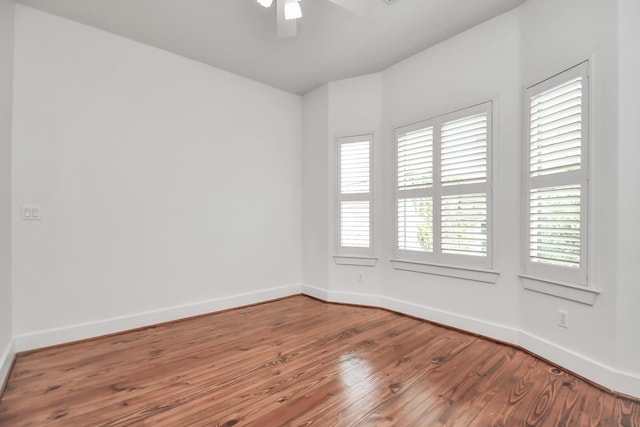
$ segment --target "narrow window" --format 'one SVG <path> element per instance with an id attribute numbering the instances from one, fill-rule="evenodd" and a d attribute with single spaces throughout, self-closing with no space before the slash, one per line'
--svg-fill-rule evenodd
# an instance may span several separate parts
<path id="1" fill-rule="evenodd" d="M 372 136 L 367 134 L 362 136 L 338 138 L 338 238 L 340 254 L 372 255 L 372 208 L 371 185 L 372 170 L 371 166 L 372 154 Z"/>
<path id="2" fill-rule="evenodd" d="M 588 63 L 583 63 L 527 89 L 527 113 L 528 130 L 526 140 L 527 166 L 525 179 L 527 190 L 526 214 L 527 230 L 526 248 L 528 273 L 550 279 L 565 280 L 586 285 L 587 276 L 586 261 L 587 202 L 588 188 Z"/>

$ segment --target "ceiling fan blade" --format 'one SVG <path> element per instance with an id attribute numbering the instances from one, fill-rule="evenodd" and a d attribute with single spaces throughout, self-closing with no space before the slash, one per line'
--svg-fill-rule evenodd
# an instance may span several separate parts
<path id="1" fill-rule="evenodd" d="M 279 38 L 291 38 L 297 36 L 297 20 L 286 20 L 285 17 L 284 10 L 285 0 L 277 0 L 277 29 Z"/>
<path id="2" fill-rule="evenodd" d="M 370 0 L 327 0 L 356 14 L 360 15 L 364 15 L 369 9 L 371 5 L 372 1 Z"/>

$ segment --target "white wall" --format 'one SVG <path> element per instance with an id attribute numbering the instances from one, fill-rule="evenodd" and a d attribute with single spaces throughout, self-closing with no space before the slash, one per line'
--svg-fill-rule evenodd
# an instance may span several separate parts
<path id="1" fill-rule="evenodd" d="M 303 279 L 305 292 L 329 300 L 378 305 L 519 344 L 586 377 L 621 392 L 640 396 L 639 288 L 635 267 L 640 237 L 634 212 L 640 209 L 636 160 L 640 155 L 635 123 L 640 112 L 637 77 L 640 70 L 636 41 L 640 35 L 633 19 L 639 12 L 638 0 L 529 0 L 520 7 L 401 62 L 382 73 L 327 84 L 301 98 L 123 39 L 23 7 L 17 8 L 14 106 L 13 205 L 42 204 L 43 218 L 39 223 L 13 219 L 13 318 L 17 349 L 36 347 L 298 292 Z M 393 128 L 489 100 L 494 100 L 494 270 L 501 273 L 495 285 L 393 269 Z M 590 238 L 590 281 L 602 291 L 592 306 L 522 289 L 518 276 L 522 262 L 522 95 L 524 88 L 586 59 L 591 59 L 592 108 Z M 376 267 L 339 266 L 335 264 L 335 138 L 373 132 L 376 176 L 374 223 Z M 557 310 L 569 310 L 570 329 L 557 327 Z M 365 282 L 356 281 L 356 272 L 364 271 Z"/>
<path id="2" fill-rule="evenodd" d="M 0 0 L 0 389 L 6 377 L 13 355 L 12 332 L 11 263 L 11 145 L 12 113 L 12 77 L 13 55 L 14 0 Z"/>
<path id="3" fill-rule="evenodd" d="M 382 203 L 380 190 L 381 176 L 379 172 L 384 165 L 380 155 L 385 136 L 381 131 L 382 105 L 382 74 L 377 73 L 356 78 L 329 83 L 329 117 L 328 128 L 329 140 L 327 146 L 329 150 L 327 168 L 329 187 L 329 234 L 329 280 L 328 287 L 330 299 L 337 299 L 347 302 L 351 300 L 353 293 L 357 294 L 357 302 L 375 305 L 379 305 L 379 297 L 382 292 L 381 269 L 364 266 L 337 265 L 332 258 L 337 254 L 338 243 L 337 238 L 337 138 L 342 137 L 373 134 L 373 186 L 374 192 L 372 213 L 374 225 L 373 233 L 374 257 L 382 246 L 382 237 L 377 231 L 381 229 L 378 225 L 382 224 Z M 368 295 L 368 300 L 362 301 L 363 295 Z M 362 272 L 362 281 L 358 280 Z"/>
<path id="4" fill-rule="evenodd" d="M 640 376 L 640 334 L 637 329 L 640 324 L 640 311 L 637 306 L 640 301 L 640 281 L 638 273 L 638 259 L 640 252 L 640 227 L 638 227 L 638 212 L 640 212 L 640 169 L 637 164 L 640 157 L 640 141 L 637 130 L 640 113 L 640 57 L 637 44 L 640 39 L 640 28 L 637 21 L 640 16 L 640 0 L 618 0 L 618 21 L 618 50 L 618 109 L 619 113 L 618 146 L 618 250 L 617 293 L 618 299 L 617 316 L 617 351 L 619 368 L 623 371 L 632 372 Z"/>
<path id="5" fill-rule="evenodd" d="M 15 335 L 18 351 L 300 292 L 302 273 L 301 189 L 300 176 L 302 108 L 301 98 L 153 48 L 19 5 L 16 11 L 13 183 L 13 204 L 41 204 L 42 220 L 35 223 L 14 218 L 13 270 Z"/>
<path id="6" fill-rule="evenodd" d="M 514 343 L 614 390 L 640 396 L 640 337 L 636 331 L 640 320 L 636 304 L 640 297 L 636 268 L 638 251 L 637 212 L 640 208 L 636 160 L 640 155 L 635 123 L 640 112 L 637 77 L 640 67 L 637 45 L 640 34 L 632 17 L 638 16 L 638 0 L 619 0 L 619 6 L 603 0 L 529 0 L 520 7 L 401 62 L 378 75 L 355 78 L 329 84 L 329 108 L 327 128 L 312 132 L 316 142 L 324 138 L 329 151 L 325 168 L 313 163 L 329 183 L 329 197 L 325 206 L 318 202 L 317 211 L 327 212 L 326 231 L 330 238 L 324 299 L 378 305 Z M 389 261 L 393 259 L 394 205 L 393 128 L 487 101 L 494 100 L 493 204 L 495 233 L 493 269 L 500 274 L 496 285 L 393 269 Z M 591 176 L 589 273 L 591 285 L 601 291 L 592 306 L 524 289 L 519 278 L 523 265 L 522 114 L 524 88 L 588 59 L 591 63 Z M 376 213 L 375 226 L 377 267 L 337 266 L 333 263 L 335 227 L 335 138 L 355 132 L 376 132 Z M 558 309 L 569 311 L 570 329 L 557 326 Z M 365 271 L 365 283 L 355 281 L 357 271 Z M 322 225 L 324 221 L 316 220 L 313 227 Z"/>
<path id="7" fill-rule="evenodd" d="M 571 0 L 560 2 L 552 0 L 527 1 L 521 8 L 522 79 L 525 86 L 533 84 L 587 59 L 591 60 L 591 135 L 590 146 L 589 277 L 591 284 L 602 291 L 593 307 L 531 292 L 524 292 L 521 306 L 522 316 L 521 329 L 538 339 L 527 341 L 527 346 L 539 354 L 562 363 L 568 367 L 579 371 L 587 365 L 586 358 L 610 366 L 615 366 L 616 314 L 616 235 L 611 231 L 616 229 L 616 211 L 610 207 L 617 205 L 616 183 L 617 141 L 617 62 L 616 53 L 617 31 L 616 7 L 612 2 L 600 0 Z M 569 311 L 570 329 L 559 328 L 557 324 L 558 308 Z M 588 376 L 601 382 L 611 381 L 605 373 L 592 368 Z M 574 360 L 557 348 L 565 348 L 580 355 L 584 360 Z"/>
<path id="8" fill-rule="evenodd" d="M 302 199 L 303 205 L 303 282 L 309 287 L 308 292 L 315 288 L 315 296 L 325 299 L 328 281 L 328 273 L 327 269 L 329 248 L 328 222 L 330 217 L 327 204 L 329 195 L 328 174 L 327 170 L 329 150 L 327 146 L 328 134 L 328 86 L 324 85 L 303 96 L 303 150 L 301 171 L 304 191 Z"/>
<path id="9" fill-rule="evenodd" d="M 454 111 L 490 100 L 494 100 L 494 138 L 493 167 L 494 196 L 493 205 L 495 234 L 493 268 L 501 274 L 496 284 L 486 284 L 446 277 L 394 270 L 388 262 L 383 262 L 384 294 L 387 298 L 408 302 L 422 307 L 439 321 L 467 329 L 490 334 L 506 340 L 512 339 L 510 328 L 518 324 L 518 286 L 517 277 L 520 249 L 519 240 L 512 237 L 519 235 L 520 213 L 520 126 L 520 102 L 518 18 L 518 11 L 512 11 L 444 42 L 392 67 L 384 73 L 383 124 L 387 137 L 383 158 L 393 159 L 392 129 L 401 126 Z M 387 161 L 383 170 L 384 239 L 386 243 L 381 247 L 384 260 L 393 258 L 394 206 L 393 192 L 394 167 L 391 161 Z M 502 325 L 497 329 L 488 329 L 492 324 Z"/>

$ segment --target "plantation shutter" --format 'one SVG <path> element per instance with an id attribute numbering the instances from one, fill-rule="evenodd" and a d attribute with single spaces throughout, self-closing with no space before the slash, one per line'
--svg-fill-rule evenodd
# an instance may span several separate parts
<path id="1" fill-rule="evenodd" d="M 580 186 L 562 186 L 537 189 L 531 190 L 530 195 L 530 259 L 534 262 L 567 267 L 576 269 L 580 267 L 580 219 L 581 209 L 580 205 L 581 193 Z"/>
<path id="2" fill-rule="evenodd" d="M 487 268 L 491 266 L 490 236 L 490 205 L 491 125 L 492 103 L 487 102 L 435 118 L 396 129 L 396 157 L 397 163 L 396 186 L 396 255 L 400 258 L 445 264 Z"/>
<path id="3" fill-rule="evenodd" d="M 344 143 L 340 145 L 341 149 L 340 155 L 341 161 L 341 165 L 340 169 L 341 173 L 341 194 L 368 193 L 370 186 L 370 145 L 369 141 L 362 141 L 360 142 Z"/>
<path id="4" fill-rule="evenodd" d="M 368 201 L 342 201 L 340 206 L 341 224 L 341 237 L 340 246 L 345 247 L 368 248 L 370 244 L 369 226 L 370 222 L 370 207 Z"/>
<path id="5" fill-rule="evenodd" d="M 424 190 L 433 186 L 433 127 L 425 127 L 402 133 L 397 136 L 397 188 L 398 192 L 397 209 L 397 246 L 399 250 L 424 252 L 433 250 L 433 201 L 431 197 L 425 197 Z"/>
<path id="6" fill-rule="evenodd" d="M 405 133 L 398 137 L 397 154 L 398 188 L 400 191 L 413 189 L 426 188 L 433 184 L 433 127 L 430 127 Z"/>
<path id="7" fill-rule="evenodd" d="M 371 246 L 371 137 L 354 137 L 339 139 L 339 181 L 338 186 L 339 244 L 341 252 L 354 253 L 369 253 Z"/>
<path id="8" fill-rule="evenodd" d="M 585 205 L 587 184 L 585 166 L 586 146 L 585 142 L 586 124 L 586 63 L 529 89 L 528 180 L 528 261 L 537 268 L 555 267 L 549 274 L 561 274 L 557 268 L 572 272 L 579 281 L 586 281 L 585 259 L 584 252 L 587 246 L 584 242 L 586 213 Z"/>
<path id="9" fill-rule="evenodd" d="M 581 135 L 582 125 L 582 79 L 579 77 L 537 95 L 531 98 L 530 137 L 530 172 L 532 177 L 580 169 L 582 139 Z"/>
<path id="10" fill-rule="evenodd" d="M 433 251 L 433 202 L 432 198 L 426 197 L 421 198 L 406 198 L 398 200 L 398 248 L 403 250 L 414 251 Z"/>
<path id="11" fill-rule="evenodd" d="M 442 127 L 441 142 L 441 180 L 443 186 L 484 182 L 487 178 L 487 114 L 485 113 L 445 123 Z"/>
<path id="12" fill-rule="evenodd" d="M 467 195 L 446 196 L 442 198 L 441 213 L 442 249 L 443 253 L 476 256 L 487 256 L 487 194 L 472 194 Z"/>

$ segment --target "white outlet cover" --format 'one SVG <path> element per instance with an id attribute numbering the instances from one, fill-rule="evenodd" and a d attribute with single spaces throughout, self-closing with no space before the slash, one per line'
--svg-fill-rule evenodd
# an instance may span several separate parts
<path id="1" fill-rule="evenodd" d="M 569 315 L 568 311 L 564 310 L 559 310 L 558 313 L 558 325 L 562 327 L 567 328 L 569 327 Z"/>

